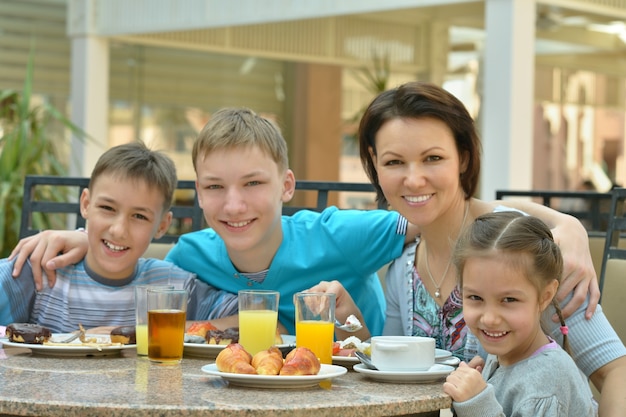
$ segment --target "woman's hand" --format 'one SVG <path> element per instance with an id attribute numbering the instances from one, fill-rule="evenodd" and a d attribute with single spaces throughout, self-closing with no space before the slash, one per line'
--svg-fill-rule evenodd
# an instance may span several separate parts
<path id="1" fill-rule="evenodd" d="M 34 279 L 37 290 L 42 290 L 43 286 L 42 275 L 44 271 L 48 281 L 49 287 L 53 287 L 56 281 L 56 269 L 80 262 L 86 256 L 88 245 L 87 234 L 83 231 L 57 231 L 49 230 L 20 240 L 10 255 L 8 259 L 16 258 L 15 265 L 11 275 L 16 278 L 20 273 L 26 261 L 30 259 Z"/>
<path id="2" fill-rule="evenodd" d="M 356 332 L 348 332 L 335 328 L 336 338 L 341 341 L 350 336 L 356 336 L 362 341 L 370 338 L 370 333 L 364 320 L 363 315 L 351 296 L 339 281 L 334 280 L 332 281 L 323 281 L 307 290 L 307 292 L 335 293 L 336 297 L 335 317 L 339 322 L 344 323 L 348 316 L 354 314 L 364 327 Z"/>
<path id="3" fill-rule="evenodd" d="M 572 299 L 565 305 L 561 307 L 564 318 L 569 317 L 580 307 L 589 295 L 589 304 L 584 315 L 588 320 L 594 313 L 600 297 L 600 293 L 598 281 L 591 256 L 589 245 L 588 235 L 582 224 L 575 218 L 569 216 L 571 220 L 557 225 L 552 230 L 555 241 L 560 247 L 564 262 L 564 271 L 557 295 L 557 301 L 562 302 L 570 293 L 574 293 Z M 554 316 L 553 321 L 558 322 L 558 317 Z"/>

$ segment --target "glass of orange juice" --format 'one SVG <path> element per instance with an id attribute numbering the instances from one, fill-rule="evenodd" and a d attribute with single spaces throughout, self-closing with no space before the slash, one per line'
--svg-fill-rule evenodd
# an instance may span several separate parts
<path id="1" fill-rule="evenodd" d="M 239 322 L 239 342 L 247 352 L 253 355 L 261 351 L 268 349 L 275 344 L 279 301 L 280 294 L 276 291 L 262 290 L 238 290 Z"/>
<path id="2" fill-rule="evenodd" d="M 136 320 L 136 345 L 137 355 L 142 356 L 147 356 L 148 352 L 148 318 L 147 295 L 147 289 L 175 289 L 174 285 L 139 285 L 135 287 L 135 298 Z"/>
<path id="3" fill-rule="evenodd" d="M 335 293 L 329 293 L 301 292 L 295 294 L 294 299 L 296 318 L 296 347 L 306 347 L 315 353 L 322 364 L 332 364 L 332 350 L 334 338 L 335 304 Z"/>
<path id="4" fill-rule="evenodd" d="M 148 311 L 148 357 L 151 361 L 166 364 L 176 364 L 181 362 L 183 355 L 183 344 L 185 328 L 188 295 L 186 290 L 176 289 L 147 289 Z"/>

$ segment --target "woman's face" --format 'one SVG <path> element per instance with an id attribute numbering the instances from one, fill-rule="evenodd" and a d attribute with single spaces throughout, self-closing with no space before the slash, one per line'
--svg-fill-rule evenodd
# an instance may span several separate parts
<path id="1" fill-rule="evenodd" d="M 378 155 L 373 157 L 381 188 L 392 208 L 398 211 L 412 223 L 424 227 L 432 223 L 455 207 L 462 207 L 465 199 L 464 193 L 460 181 L 460 175 L 465 169 L 465 163 L 461 163 L 453 134 L 444 122 L 434 118 L 397 118 L 386 122 L 378 131 L 375 138 Z"/>

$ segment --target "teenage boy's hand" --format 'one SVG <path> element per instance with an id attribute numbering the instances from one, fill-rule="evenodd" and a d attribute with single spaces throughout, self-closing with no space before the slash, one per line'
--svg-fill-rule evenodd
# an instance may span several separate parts
<path id="1" fill-rule="evenodd" d="M 353 333 L 335 329 L 336 337 L 339 341 L 351 336 L 355 336 L 362 340 L 366 340 L 370 338 L 370 333 L 360 310 L 349 293 L 338 280 L 331 281 L 323 281 L 305 291 L 312 292 L 334 293 L 336 297 L 335 317 L 339 322 L 344 323 L 346 319 L 349 315 L 354 314 L 364 327 L 360 330 Z"/>
<path id="2" fill-rule="evenodd" d="M 43 271 L 47 275 L 49 287 L 53 287 L 56 281 L 56 269 L 77 263 L 86 255 L 88 245 L 87 234 L 81 231 L 43 231 L 36 235 L 21 239 L 10 255 L 8 259 L 16 258 L 15 265 L 11 275 L 15 278 L 19 275 L 26 261 L 30 258 L 33 276 L 37 290 L 43 290 Z"/>

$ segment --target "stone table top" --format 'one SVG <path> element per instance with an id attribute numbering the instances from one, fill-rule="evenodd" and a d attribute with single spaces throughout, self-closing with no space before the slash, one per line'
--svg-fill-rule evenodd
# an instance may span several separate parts
<path id="1" fill-rule="evenodd" d="M 312 387 L 301 389 L 258 389 L 233 386 L 220 377 L 207 374 L 201 370 L 205 364 L 214 363 L 214 359 L 185 357 L 179 365 L 162 365 L 151 363 L 148 359 L 136 356 L 134 349 L 125 350 L 113 356 L 97 357 L 55 357 L 33 354 L 29 349 L 6 347 L 0 350 L 0 415 L 44 416 L 60 416 L 67 417 L 91 415 L 101 415 L 109 417 L 144 416 L 200 416 L 204 415 L 241 417 L 248 416 L 337 416 L 345 417 L 386 416 L 428 413 L 450 407 L 452 401 L 442 390 L 442 382 L 413 384 L 401 384 L 376 382 L 352 370 L 332 380 L 331 388 Z"/>

